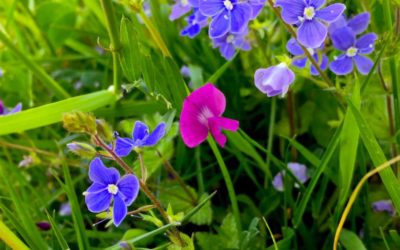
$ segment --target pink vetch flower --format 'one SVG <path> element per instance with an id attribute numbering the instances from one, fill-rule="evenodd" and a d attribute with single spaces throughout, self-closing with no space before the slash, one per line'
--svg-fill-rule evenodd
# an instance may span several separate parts
<path id="1" fill-rule="evenodd" d="M 209 132 L 220 146 L 224 147 L 227 140 L 226 136 L 222 133 L 222 129 L 233 131 L 236 131 L 239 127 L 239 121 L 223 117 L 222 116 L 226 107 L 226 99 L 223 93 L 210 83 L 207 84 L 191 93 L 184 101 L 180 119 L 180 130 L 183 141 L 188 147 L 193 148 L 205 141 Z"/>

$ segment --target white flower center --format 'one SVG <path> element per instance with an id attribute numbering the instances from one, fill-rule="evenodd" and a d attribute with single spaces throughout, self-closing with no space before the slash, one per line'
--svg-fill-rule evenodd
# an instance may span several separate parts
<path id="1" fill-rule="evenodd" d="M 203 106 L 199 115 L 198 116 L 198 120 L 204 125 L 208 126 L 208 119 L 214 116 L 213 114 L 207 106 Z"/>
<path id="2" fill-rule="evenodd" d="M 181 5 L 183 6 L 187 6 L 188 4 L 188 0 L 181 0 Z"/>
<path id="3" fill-rule="evenodd" d="M 227 44 L 228 43 L 232 43 L 235 37 L 233 36 L 235 35 L 228 35 L 226 39 Z"/>
<path id="4" fill-rule="evenodd" d="M 117 194 L 119 190 L 117 186 L 113 184 L 109 184 L 107 188 L 109 193 L 115 195 Z"/>
<path id="5" fill-rule="evenodd" d="M 313 48 L 307 48 L 308 52 L 312 55 L 314 55 L 315 51 Z"/>
<path id="6" fill-rule="evenodd" d="M 354 47 L 350 47 L 346 52 L 346 55 L 349 57 L 353 57 L 357 55 L 358 51 L 358 49 Z"/>
<path id="7" fill-rule="evenodd" d="M 312 20 L 314 17 L 316 13 L 315 14 L 315 10 L 314 7 L 310 6 L 311 7 L 306 7 L 304 10 L 304 18 L 307 20 Z"/>
<path id="8" fill-rule="evenodd" d="M 223 2 L 226 9 L 228 10 L 232 10 L 233 9 L 233 5 L 231 1 L 230 0 L 226 0 Z"/>

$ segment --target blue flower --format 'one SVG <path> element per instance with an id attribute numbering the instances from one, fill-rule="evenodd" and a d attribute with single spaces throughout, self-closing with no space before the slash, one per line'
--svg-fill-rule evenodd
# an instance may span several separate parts
<path id="1" fill-rule="evenodd" d="M 378 200 L 380 201 L 373 202 L 371 206 L 372 206 L 372 209 L 376 212 L 386 212 L 393 217 L 396 213 L 396 211 L 391 200 Z"/>
<path id="2" fill-rule="evenodd" d="M 207 17 L 201 14 L 201 13 L 196 7 L 193 11 L 193 14 L 186 18 L 186 20 L 188 24 L 183 30 L 182 28 L 180 35 L 183 36 L 188 36 L 191 38 L 193 38 L 199 34 L 202 28 L 206 27 L 208 23 Z"/>
<path id="3" fill-rule="evenodd" d="M 287 50 L 295 57 L 292 62 L 293 65 L 299 68 L 303 68 L 305 67 L 308 60 L 308 59 L 305 55 L 304 51 L 294 38 L 291 38 L 288 42 L 286 46 Z M 322 53 L 317 52 L 322 50 L 322 47 L 316 49 L 308 48 L 308 50 L 318 64 L 320 66 L 321 70 L 326 70 L 328 66 L 329 62 L 329 60 L 327 56 L 321 52 Z M 319 73 L 312 63 L 310 69 L 312 75 L 319 75 Z"/>
<path id="4" fill-rule="evenodd" d="M 130 206 L 137 197 L 139 192 L 139 181 L 137 177 L 131 174 L 127 174 L 121 178 L 119 172 L 114 168 L 107 168 L 103 163 L 100 158 L 96 158 L 91 161 L 89 169 L 89 178 L 94 183 L 84 192 L 85 198 L 85 202 L 89 210 L 94 213 L 98 213 L 110 210 L 111 203 L 113 200 L 113 221 L 115 226 L 119 226 L 127 214 L 127 207 Z"/>
<path id="5" fill-rule="evenodd" d="M 150 135 L 149 130 L 146 124 L 142 123 L 144 122 L 136 121 L 134 127 L 132 134 L 132 138 L 124 138 L 118 137 L 116 141 L 115 148 L 115 153 L 120 157 L 124 157 L 128 155 L 135 148 L 141 148 L 147 146 L 152 146 L 156 145 L 159 140 L 165 135 L 165 123 L 160 123 L 154 130 Z"/>
<path id="6" fill-rule="evenodd" d="M 19 103 L 13 108 L 9 108 L 5 107 L 2 101 L 0 99 L 0 116 L 13 114 L 21 111 L 22 107 L 22 105 L 23 104 Z"/>
<path id="7" fill-rule="evenodd" d="M 266 0 L 245 0 L 245 2 L 249 3 L 252 9 L 252 14 L 251 18 L 252 20 L 256 18 L 260 13 L 265 4 Z"/>
<path id="8" fill-rule="evenodd" d="M 365 12 L 355 16 L 348 20 L 347 20 L 345 16 L 343 15 L 340 17 L 334 22 L 330 24 L 328 30 L 330 35 L 332 35 L 335 31 L 340 29 L 344 27 L 348 27 L 357 35 L 362 33 L 367 29 L 370 22 L 370 14 L 369 12 Z"/>
<path id="9" fill-rule="evenodd" d="M 229 32 L 234 33 L 240 33 L 244 31 L 247 26 L 249 21 L 252 17 L 252 8 L 248 2 L 237 0 L 200 0 L 199 5 L 200 10 L 203 15 L 207 16 L 212 17 L 209 30 L 209 34 L 211 38 L 215 38 L 223 36 Z"/>
<path id="10" fill-rule="evenodd" d="M 378 36 L 374 33 L 369 33 L 364 35 L 357 39 L 356 39 L 354 31 L 348 27 L 344 27 L 334 32 L 332 36 L 332 42 L 334 47 L 339 50 L 344 52 L 331 63 L 330 68 L 335 74 L 340 75 L 347 75 L 353 71 L 354 62 L 359 72 L 364 75 L 368 74 L 371 69 L 373 65 L 372 60 L 364 56 L 369 54 L 374 51 L 374 44 Z"/>
<path id="11" fill-rule="evenodd" d="M 221 37 L 215 38 L 213 40 L 213 46 L 214 48 L 218 48 L 219 46 L 219 50 L 221 54 L 225 59 L 229 60 L 233 58 L 235 54 L 236 49 L 239 49 L 247 51 L 251 49 L 249 42 L 245 39 L 245 38 L 247 34 L 247 29 L 246 32 L 239 34 L 228 33 Z"/>
<path id="12" fill-rule="evenodd" d="M 307 168 L 305 165 L 298 163 L 288 163 L 288 168 L 299 181 L 303 184 L 309 179 Z M 280 171 L 274 178 L 272 182 L 273 187 L 278 191 L 284 191 L 284 187 L 283 176 L 285 175 L 285 171 Z M 295 187 L 297 188 L 300 186 L 296 182 Z"/>
<path id="13" fill-rule="evenodd" d="M 279 95 L 284 96 L 288 91 L 290 86 L 293 82 L 295 78 L 294 72 L 290 70 L 285 63 L 281 63 L 281 64 L 264 69 L 258 69 L 255 73 L 254 79 L 256 87 L 263 93 L 270 97 Z"/>
<path id="14" fill-rule="evenodd" d="M 299 26 L 297 31 L 298 41 L 306 47 L 311 48 L 315 48 L 320 47 L 325 40 L 327 35 L 327 28 L 323 22 L 328 23 L 336 21 L 341 15 L 346 8 L 344 4 L 333 4 L 326 7 L 322 8 L 326 0 L 276 0 L 275 5 L 282 8 L 282 18 L 286 23 Z"/>
<path id="15" fill-rule="evenodd" d="M 192 7 L 188 0 L 176 0 L 175 4 L 172 6 L 172 10 L 170 15 L 169 18 L 172 22 L 173 21 L 181 17 L 191 11 Z"/>

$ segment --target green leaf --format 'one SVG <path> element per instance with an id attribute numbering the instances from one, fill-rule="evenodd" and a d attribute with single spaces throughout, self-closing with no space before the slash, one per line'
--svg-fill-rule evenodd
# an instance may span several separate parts
<path id="1" fill-rule="evenodd" d="M 167 250 L 192 250 L 196 249 L 194 247 L 193 239 L 188 236 L 188 235 L 181 233 L 180 232 L 180 237 L 183 241 L 185 244 L 185 246 L 183 247 L 180 246 L 178 240 L 174 238 L 171 238 L 171 235 L 170 237 L 173 241 L 174 244 L 168 246 Z M 177 242 L 174 242 L 175 241 Z"/>
<path id="2" fill-rule="evenodd" d="M 357 123 L 363 143 L 364 144 L 375 167 L 377 167 L 387 161 L 386 157 L 382 149 L 376 139 L 371 129 L 366 122 L 361 114 L 351 100 L 348 100 L 348 103 Z M 396 209 L 399 214 L 400 212 L 400 194 L 398 191 L 398 187 L 400 186 L 400 182 L 396 177 L 391 168 L 387 168 L 379 173 L 383 183 L 391 198 Z"/>
<path id="3" fill-rule="evenodd" d="M 209 194 L 205 193 L 200 197 L 199 201 L 201 204 L 204 200 L 208 200 L 204 203 L 204 205 L 188 220 L 194 224 L 199 225 L 210 225 L 212 221 L 213 215 L 213 213 L 210 199 L 208 199 Z"/>
<path id="4" fill-rule="evenodd" d="M 20 132 L 53 124 L 61 121 L 64 113 L 75 111 L 84 111 L 84 112 L 96 110 L 98 108 L 114 103 L 116 99 L 115 95 L 109 91 L 100 91 L 93 93 L 71 98 L 61 101 L 26 110 L 12 115 L 4 116 L 0 116 L 0 135 L 4 135 L 13 133 Z"/>
<path id="5" fill-rule="evenodd" d="M 367 249 L 364 245 L 360 238 L 354 232 L 344 229 L 343 229 L 340 235 L 340 242 L 344 247 L 345 249 L 350 250 L 365 250 Z"/>
<path id="6" fill-rule="evenodd" d="M 67 243 L 67 242 L 61 232 L 59 228 L 58 229 L 58 225 L 52 216 L 46 211 L 47 216 L 51 225 L 51 229 L 54 233 L 61 248 L 61 249 L 65 250 L 66 249 L 70 249 L 70 248 Z"/>

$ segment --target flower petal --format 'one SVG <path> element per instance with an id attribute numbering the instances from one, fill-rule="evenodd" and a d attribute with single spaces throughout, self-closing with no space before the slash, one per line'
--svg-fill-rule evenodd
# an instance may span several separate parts
<path id="1" fill-rule="evenodd" d="M 373 202 L 371 206 L 372 206 L 372 209 L 376 212 L 387 212 L 392 216 L 394 216 L 396 213 L 396 211 L 391 200 L 378 200 L 380 201 Z"/>
<path id="2" fill-rule="evenodd" d="M 329 24 L 328 31 L 328 32 L 331 36 L 335 31 L 339 29 L 347 26 L 347 21 L 345 16 L 343 15 L 341 15 L 337 20 Z"/>
<path id="3" fill-rule="evenodd" d="M 142 140 L 148 135 L 149 131 L 149 130 L 148 126 L 144 123 L 140 121 L 136 121 L 134 125 L 134 128 L 132 132 L 132 138 L 134 141 L 138 140 Z"/>
<path id="4" fill-rule="evenodd" d="M 220 46 L 219 50 L 222 56 L 227 60 L 231 60 L 234 56 L 236 51 L 235 46 L 232 45 L 234 44 L 229 43 L 225 43 Z"/>
<path id="5" fill-rule="evenodd" d="M 164 122 L 163 122 L 159 124 L 154 130 L 145 140 L 142 145 L 145 146 L 152 146 L 156 145 L 161 138 L 165 135 L 165 128 L 166 126 Z"/>
<path id="6" fill-rule="evenodd" d="M 123 198 L 124 204 L 128 206 L 132 204 L 133 201 L 137 198 L 139 191 L 140 187 L 138 178 L 131 174 L 129 174 L 122 177 L 117 184 L 118 188 L 118 192 L 122 194 L 124 199 Z"/>
<path id="7" fill-rule="evenodd" d="M 257 18 L 257 17 L 261 12 L 264 6 L 264 4 L 259 4 L 261 5 L 251 5 L 252 9 L 252 13 L 251 18 L 252 20 L 256 18 Z"/>
<path id="8" fill-rule="evenodd" d="M 212 38 L 220 37 L 226 34 L 230 29 L 230 12 L 226 11 L 223 11 L 218 15 L 213 18 L 210 24 L 209 31 L 209 36 Z"/>
<path id="9" fill-rule="evenodd" d="M 309 48 L 317 48 L 321 46 L 321 45 L 324 41 L 327 35 L 327 28 L 320 22 L 314 19 L 315 20 L 309 21 L 307 20 L 302 23 L 297 32 L 298 36 L 298 41 L 306 47 Z"/>
<path id="10" fill-rule="evenodd" d="M 288 163 L 288 168 L 293 174 L 301 183 L 305 183 L 309 178 L 307 171 L 307 167 L 306 166 L 302 164 L 296 163 L 290 162 L 292 163 Z"/>
<path id="11" fill-rule="evenodd" d="M 307 58 L 305 57 L 301 58 L 300 58 L 292 60 L 292 65 L 293 65 L 299 68 L 303 68 L 305 67 L 307 62 Z"/>
<path id="12" fill-rule="evenodd" d="M 337 75 L 346 75 L 352 72 L 353 70 L 353 63 L 351 58 L 344 55 L 342 55 L 337 59 L 330 63 L 330 70 L 336 74 Z"/>
<path id="13" fill-rule="evenodd" d="M 291 38 L 288 42 L 286 46 L 286 47 L 289 52 L 290 53 L 295 56 L 303 55 L 304 53 L 303 49 L 301 47 L 298 43 L 295 38 Z"/>
<path id="14" fill-rule="evenodd" d="M 189 3 L 192 7 L 197 8 L 199 7 L 199 0 L 188 0 Z"/>
<path id="15" fill-rule="evenodd" d="M 210 16 L 212 17 L 217 15 L 225 9 L 225 7 L 222 0 L 200 0 L 199 5 L 199 9 L 202 14 L 206 16 Z"/>
<path id="16" fill-rule="evenodd" d="M 173 21 L 181 17 L 186 14 L 191 10 L 191 6 L 189 4 L 183 5 L 181 4 L 180 0 L 178 0 L 177 3 L 172 6 L 172 10 L 170 16 L 169 15 L 169 20 Z"/>
<path id="17" fill-rule="evenodd" d="M 255 74 L 254 79 L 256 87 L 263 93 L 267 94 L 268 97 L 279 95 L 284 95 L 288 90 L 289 86 L 294 82 L 295 76 L 293 72 L 283 63 L 279 64 L 280 65 L 270 67 L 266 69 L 258 69 Z"/>
<path id="18" fill-rule="evenodd" d="M 103 191 L 107 189 L 107 185 L 106 184 L 96 183 L 92 183 L 92 185 L 84 192 L 87 193 L 98 193 Z"/>
<path id="19" fill-rule="evenodd" d="M 326 0 L 307 0 L 305 1 L 309 4 L 307 5 L 312 5 L 315 9 L 319 9 L 320 7 L 324 5 L 325 1 Z"/>
<path id="20" fill-rule="evenodd" d="M 227 139 L 225 135 L 221 133 L 223 128 L 224 129 L 232 131 L 236 131 L 239 127 L 239 122 L 236 120 L 231 119 L 222 117 L 213 117 L 208 120 L 210 128 L 211 133 L 214 138 L 218 144 L 222 147 L 224 147 Z"/>
<path id="21" fill-rule="evenodd" d="M 272 182 L 273 187 L 278 191 L 283 192 L 284 190 L 283 176 L 283 172 L 282 171 L 280 172 L 276 175 L 275 176 Z"/>
<path id="22" fill-rule="evenodd" d="M 85 197 L 85 202 L 87 206 L 89 211 L 95 213 L 103 212 L 109 208 L 112 197 L 112 193 L 111 195 L 107 190 L 104 190 L 104 191 L 96 193 L 88 193 Z"/>
<path id="23" fill-rule="evenodd" d="M 7 112 L 8 115 L 16 113 L 21 111 L 22 109 L 22 103 L 18 103 L 14 108 L 8 111 Z"/>
<path id="24" fill-rule="evenodd" d="M 114 152 L 120 157 L 124 157 L 128 155 L 132 150 L 134 146 L 135 146 L 133 141 L 129 138 L 124 138 L 118 137 L 116 141 L 115 146 Z"/>
<path id="25" fill-rule="evenodd" d="M 230 28 L 232 33 L 240 33 L 244 31 L 247 27 L 247 26 L 252 14 L 252 9 L 250 5 L 245 3 L 241 3 L 243 4 L 236 4 L 230 13 Z"/>
<path id="26" fill-rule="evenodd" d="M 327 69 L 329 62 L 329 61 L 328 57 L 324 54 L 322 54 L 322 59 L 317 52 L 314 56 L 314 58 L 318 63 L 321 70 L 325 71 Z M 311 75 L 312 75 L 316 76 L 320 74 L 319 73 L 317 69 L 315 68 L 313 64 L 311 64 Z"/>
<path id="27" fill-rule="evenodd" d="M 347 7 L 343 4 L 337 3 L 328 6 L 322 9 L 317 11 L 315 17 L 320 19 L 328 23 L 336 21 L 342 14 L 346 8 Z"/>
<path id="28" fill-rule="evenodd" d="M 353 31 L 349 28 L 348 27 L 344 27 L 344 28 L 339 29 L 334 32 L 331 37 L 332 39 L 333 46 L 338 49 L 344 51 L 348 51 L 346 50 L 355 45 L 355 35 Z"/>
<path id="29" fill-rule="evenodd" d="M 119 171 L 114 168 L 107 168 L 103 163 L 100 158 L 97 157 L 91 161 L 89 168 L 89 178 L 94 182 L 95 182 L 108 185 L 109 184 L 116 184 L 120 176 Z"/>
<path id="30" fill-rule="evenodd" d="M 358 50 L 359 48 L 359 53 L 362 54 L 369 54 L 373 52 L 374 48 L 374 44 L 375 42 L 378 38 L 376 34 L 374 33 L 369 33 L 362 36 L 357 40 L 355 45 Z"/>
<path id="31" fill-rule="evenodd" d="M 303 15 L 304 10 L 306 6 L 304 1 L 302 0 L 276 0 L 275 2 L 275 6 L 280 7 L 282 8 L 282 12 L 281 14 L 284 21 L 289 24 L 295 24 L 299 22 L 299 17 L 302 17 Z"/>
<path id="32" fill-rule="evenodd" d="M 360 34 L 366 30 L 370 22 L 370 14 L 369 12 L 365 12 L 355 16 L 349 20 L 347 26 L 351 28 L 355 33 L 356 34 Z"/>
<path id="33" fill-rule="evenodd" d="M 358 55 L 354 57 L 353 56 L 354 61 L 359 72 L 363 75 L 367 75 L 370 71 L 372 69 L 373 65 L 374 64 L 372 60 L 367 57 L 359 55 Z"/>
<path id="34" fill-rule="evenodd" d="M 127 212 L 127 207 L 124 202 L 120 195 L 116 195 L 115 197 L 114 195 L 113 213 L 113 219 L 114 225 L 118 227 L 126 216 Z"/>

